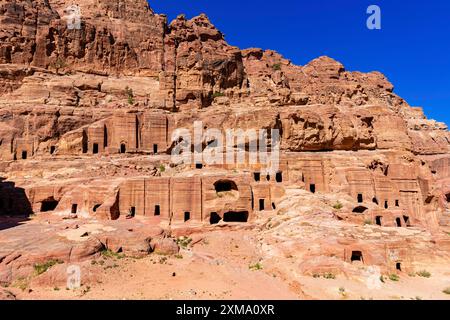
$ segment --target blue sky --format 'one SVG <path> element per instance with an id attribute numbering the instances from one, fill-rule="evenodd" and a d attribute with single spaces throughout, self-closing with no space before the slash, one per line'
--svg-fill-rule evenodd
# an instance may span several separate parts
<path id="1" fill-rule="evenodd" d="M 276 50 L 295 63 L 302 65 L 321 55 L 327 55 L 343 63 L 347 70 L 366 72 L 376 70 L 385 74 L 395 87 L 395 92 L 408 101 L 410 105 L 423 107 L 428 117 L 450 124 L 450 1 L 446 0 L 369 0 L 286 0 L 268 1 L 246 0 L 150 0 L 150 6 L 158 13 L 166 13 L 170 21 L 182 12 L 189 18 L 205 12 L 210 19 L 225 35 L 228 42 L 241 48 L 256 47 Z M 373 4 L 380 6 L 382 13 L 382 30 L 370 30 L 366 28 L 367 7 Z"/>

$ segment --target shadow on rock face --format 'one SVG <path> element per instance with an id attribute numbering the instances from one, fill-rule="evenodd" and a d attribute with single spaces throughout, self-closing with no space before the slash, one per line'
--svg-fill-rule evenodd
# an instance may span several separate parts
<path id="1" fill-rule="evenodd" d="M 28 220 L 30 215 L 33 213 L 32 209 L 31 204 L 26 194 L 24 189 L 16 187 L 14 182 L 4 182 L 4 178 L 0 178 L 0 230 L 11 228 L 19 225 L 20 223 Z"/>

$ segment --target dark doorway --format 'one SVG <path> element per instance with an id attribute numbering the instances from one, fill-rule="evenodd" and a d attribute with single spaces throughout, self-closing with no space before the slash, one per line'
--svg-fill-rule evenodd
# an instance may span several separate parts
<path id="1" fill-rule="evenodd" d="M 379 203 L 377 198 L 375 196 L 372 200 L 372 202 L 378 205 Z"/>
<path id="2" fill-rule="evenodd" d="M 101 205 L 102 204 L 96 204 L 93 208 L 93 212 L 96 212 Z"/>
<path id="3" fill-rule="evenodd" d="M 201 163 L 196 163 L 196 169 L 202 169 L 203 168 L 203 164 Z"/>
<path id="4" fill-rule="evenodd" d="M 77 212 L 78 205 L 76 204 L 72 204 L 71 212 L 72 214 L 76 214 Z"/>
<path id="5" fill-rule="evenodd" d="M 385 209 L 388 209 L 389 207 L 388 202 L 386 199 L 384 206 Z"/>
<path id="6" fill-rule="evenodd" d="M 94 143 L 93 146 L 93 154 L 98 154 L 99 150 L 99 147 L 97 143 Z"/>
<path id="7" fill-rule="evenodd" d="M 108 146 L 108 130 L 106 125 L 104 125 L 104 148 L 107 148 Z"/>
<path id="8" fill-rule="evenodd" d="M 275 203 L 272 203 L 272 209 L 275 210 L 276 210 L 276 206 Z"/>
<path id="9" fill-rule="evenodd" d="M 136 207 L 131 207 L 130 210 L 130 215 L 131 217 L 135 217 L 136 213 Z"/>
<path id="10" fill-rule="evenodd" d="M 254 180 L 257 182 L 261 181 L 260 180 L 260 173 L 258 172 L 254 172 Z"/>
<path id="11" fill-rule="evenodd" d="M 364 213 L 367 209 L 368 211 L 368 208 L 363 206 L 359 206 L 353 209 L 353 213 Z"/>
<path id="12" fill-rule="evenodd" d="M 237 186 L 235 182 L 230 180 L 220 180 L 214 183 L 214 185 L 215 189 L 217 193 L 221 192 L 225 192 L 233 190 L 238 190 Z"/>
<path id="13" fill-rule="evenodd" d="M 315 193 L 316 192 L 316 188 L 315 184 L 310 184 L 310 192 Z"/>
<path id="14" fill-rule="evenodd" d="M 406 226 L 408 227 L 412 227 L 411 226 L 410 220 L 408 216 L 403 216 L 404 221 Z"/>
<path id="15" fill-rule="evenodd" d="M 266 176 L 266 180 L 269 181 L 270 181 L 271 178 L 269 174 L 267 175 Z"/>
<path id="16" fill-rule="evenodd" d="M 398 262 L 396 264 L 396 270 L 401 271 L 402 271 L 401 264 L 402 263 Z"/>
<path id="17" fill-rule="evenodd" d="M 378 226 L 382 226 L 382 217 L 381 216 L 377 216 L 376 219 L 376 223 Z"/>
<path id="18" fill-rule="evenodd" d="M 120 153 L 126 153 L 126 145 L 125 144 L 121 144 L 120 149 Z"/>
<path id="19" fill-rule="evenodd" d="M 277 172 L 276 175 L 276 182 L 278 183 L 282 183 L 283 181 L 283 179 L 282 172 Z"/>
<path id="20" fill-rule="evenodd" d="M 83 131 L 82 144 L 82 150 L 83 154 L 87 153 L 88 151 L 88 138 L 87 133 L 84 129 Z"/>
<path id="21" fill-rule="evenodd" d="M 158 145 L 157 144 L 153 144 L 153 153 L 156 154 L 158 153 Z"/>
<path id="22" fill-rule="evenodd" d="M 160 216 L 161 212 L 160 214 L 160 205 L 155 205 L 154 215 L 156 216 Z"/>
<path id="23" fill-rule="evenodd" d="M 54 211 L 58 205 L 59 202 L 57 201 L 52 197 L 52 198 L 42 201 L 41 206 L 41 210 L 39 211 L 43 212 Z"/>
<path id="24" fill-rule="evenodd" d="M 357 199 L 358 203 L 362 203 L 363 201 L 363 194 L 358 194 Z"/>
<path id="25" fill-rule="evenodd" d="M 361 251 L 352 251 L 351 262 L 358 261 L 363 262 L 363 256 Z"/>
<path id="26" fill-rule="evenodd" d="M 185 212 L 184 215 L 184 221 L 186 222 L 190 220 L 191 219 L 191 215 L 190 212 Z"/>
<path id="27" fill-rule="evenodd" d="M 216 224 L 220 222 L 221 221 L 221 217 L 216 213 L 218 212 L 211 212 L 210 217 L 210 224 Z"/>
<path id="28" fill-rule="evenodd" d="M 400 218 L 396 218 L 396 223 L 397 227 L 402 227 L 401 219 Z"/>
<path id="29" fill-rule="evenodd" d="M 54 154 L 55 150 L 56 152 L 56 147 L 55 146 L 51 146 L 50 149 L 50 154 Z"/>
<path id="30" fill-rule="evenodd" d="M 400 206 L 399 201 L 400 200 L 395 200 L 395 206 L 398 207 Z"/>
<path id="31" fill-rule="evenodd" d="M 264 211 L 265 209 L 265 199 L 259 199 L 259 211 Z"/>
<path id="32" fill-rule="evenodd" d="M 240 211 L 238 212 L 226 212 L 223 217 L 223 221 L 226 222 L 247 222 L 248 220 L 248 212 L 246 211 Z"/>
<path id="33" fill-rule="evenodd" d="M 27 151 L 22 151 L 22 158 L 23 160 L 27 159 Z"/>

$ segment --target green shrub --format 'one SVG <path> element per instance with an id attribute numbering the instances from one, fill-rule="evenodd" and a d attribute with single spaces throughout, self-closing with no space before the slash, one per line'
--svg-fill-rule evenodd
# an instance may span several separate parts
<path id="1" fill-rule="evenodd" d="M 450 295 L 450 287 L 446 288 L 443 290 L 443 294 L 444 293 L 448 295 Z"/>
<path id="2" fill-rule="evenodd" d="M 180 247 L 185 249 L 186 248 L 187 248 L 192 241 L 192 239 L 188 237 L 182 236 L 183 237 L 179 237 L 176 241 L 176 242 Z"/>
<path id="3" fill-rule="evenodd" d="M 213 94 L 213 98 L 221 97 L 225 96 L 225 94 L 221 92 L 214 92 Z"/>
<path id="4" fill-rule="evenodd" d="M 334 209 L 339 210 L 343 208 L 343 204 L 338 201 L 333 207 Z"/>
<path id="5" fill-rule="evenodd" d="M 262 266 L 259 262 L 255 264 L 249 266 L 249 269 L 254 271 L 256 270 L 260 270 L 264 268 Z"/>
<path id="6" fill-rule="evenodd" d="M 128 104 L 133 105 L 134 103 L 134 94 L 132 89 L 127 86 L 125 89 L 127 97 L 128 103 Z"/>
<path id="7" fill-rule="evenodd" d="M 391 281 L 395 281 L 396 282 L 400 280 L 400 277 L 396 274 L 391 274 L 390 276 L 389 274 L 389 278 Z"/>
<path id="8" fill-rule="evenodd" d="M 35 264 L 34 266 L 34 270 L 37 276 L 44 273 L 53 266 L 57 264 L 62 264 L 63 262 L 59 260 L 53 259 L 41 264 Z"/>
<path id="9" fill-rule="evenodd" d="M 370 219 L 366 219 L 364 222 L 364 225 L 372 225 L 372 221 Z"/>
<path id="10" fill-rule="evenodd" d="M 326 279 L 334 279 L 337 277 L 332 273 L 326 273 L 322 276 Z"/>
<path id="11" fill-rule="evenodd" d="M 108 249 L 101 251 L 102 256 L 106 258 L 112 258 L 121 259 L 125 257 L 125 255 L 124 254 L 115 252 L 109 249 Z"/>
<path id="12" fill-rule="evenodd" d="M 281 64 L 279 63 L 275 64 L 272 66 L 272 68 L 274 71 L 278 71 L 281 70 Z"/>
<path id="13" fill-rule="evenodd" d="M 417 272 L 417 275 L 421 277 L 428 278 L 432 277 L 431 276 L 431 273 L 425 270 L 420 270 L 422 271 Z"/>
<path id="14" fill-rule="evenodd" d="M 165 172 L 166 169 L 164 165 L 162 163 L 159 167 L 159 171 L 162 173 Z"/>

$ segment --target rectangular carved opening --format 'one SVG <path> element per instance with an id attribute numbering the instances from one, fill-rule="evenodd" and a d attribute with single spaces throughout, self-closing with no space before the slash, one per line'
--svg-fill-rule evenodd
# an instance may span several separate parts
<path id="1" fill-rule="evenodd" d="M 76 214 L 77 212 L 78 205 L 76 204 L 72 204 L 71 211 L 72 214 Z"/>
<path id="2" fill-rule="evenodd" d="M 160 216 L 160 205 L 155 205 L 155 209 L 154 214 L 156 216 Z"/>
<path id="3" fill-rule="evenodd" d="M 254 172 L 254 180 L 257 182 L 261 181 L 260 180 L 260 173 L 258 172 Z"/>
<path id="4" fill-rule="evenodd" d="M 186 222 L 190 220 L 191 218 L 191 213 L 189 212 L 185 212 L 184 215 L 184 221 Z"/>
<path id="5" fill-rule="evenodd" d="M 259 199 L 259 211 L 264 211 L 265 209 L 265 199 Z"/>
<path id="6" fill-rule="evenodd" d="M 99 150 L 99 145 L 96 143 L 94 143 L 93 146 L 93 154 L 98 154 Z"/>

